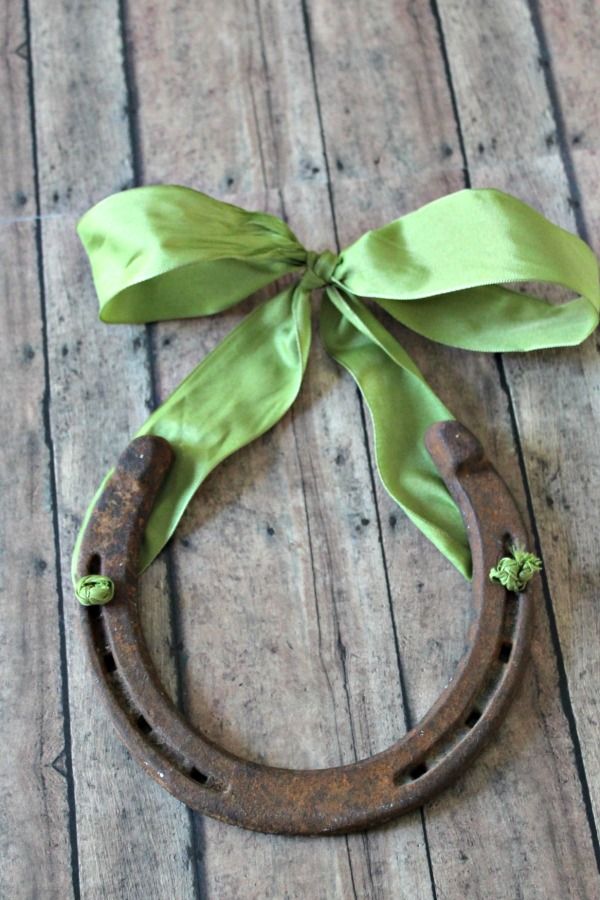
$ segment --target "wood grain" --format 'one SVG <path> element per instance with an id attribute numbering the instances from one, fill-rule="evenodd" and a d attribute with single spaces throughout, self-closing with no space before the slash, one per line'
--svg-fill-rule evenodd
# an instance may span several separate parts
<path id="1" fill-rule="evenodd" d="M 322 126 L 328 151 L 327 162 L 331 177 L 335 207 L 343 238 L 345 221 L 353 224 L 346 232 L 348 240 L 365 228 L 395 214 L 460 184 L 461 177 L 457 135 L 433 18 L 420 17 L 418 26 L 407 36 L 408 18 L 395 22 L 384 5 L 361 17 L 361 30 L 354 43 L 352 23 L 357 20 L 357 11 L 347 4 L 332 20 L 325 7 L 320 19 L 317 8 L 313 51 L 315 62 L 319 101 L 323 114 Z M 259 22 L 263 35 L 261 57 L 268 74 L 275 71 L 279 77 L 270 76 L 268 84 L 268 133 L 276 147 L 271 153 L 262 142 L 252 155 L 252 123 L 247 121 L 250 108 L 260 124 L 260 109 L 256 100 L 257 90 L 251 87 L 254 78 L 260 83 L 253 60 L 258 53 L 246 47 L 247 69 L 237 60 L 244 52 L 237 47 L 228 62 L 236 69 L 247 72 L 242 88 L 237 77 L 230 81 L 236 92 L 227 95 L 228 105 L 223 104 L 223 97 L 209 80 L 204 82 L 205 94 L 201 97 L 194 91 L 185 119 L 195 131 L 192 149 L 188 157 L 185 152 L 186 141 L 167 144 L 170 152 L 164 156 L 156 142 L 160 114 L 174 104 L 176 92 L 180 105 L 186 96 L 182 81 L 189 72 L 190 60 L 169 43 L 169 37 L 175 42 L 178 35 L 191 33 L 192 21 L 181 12 L 178 21 L 169 20 L 168 27 L 157 36 L 155 23 L 151 36 L 143 24 L 132 30 L 132 43 L 141 57 L 136 65 L 138 89 L 141 100 L 141 145 L 144 149 L 145 177 L 151 181 L 159 178 L 166 168 L 169 180 L 182 180 L 182 174 L 193 177 L 195 168 L 202 171 L 201 187 L 210 190 L 221 190 L 221 195 L 234 191 L 233 198 L 250 205 L 258 191 L 253 184 L 263 178 L 264 204 L 278 210 L 273 201 L 274 194 L 282 197 L 292 225 L 302 233 L 302 192 L 308 175 L 317 183 L 311 194 L 317 195 L 319 176 L 323 174 L 323 161 L 317 150 L 305 153 L 316 144 L 309 140 L 310 130 L 306 101 L 300 110 L 295 95 L 286 93 L 287 85 L 294 82 L 293 76 L 287 74 L 286 66 L 296 66 L 293 54 L 291 62 L 272 48 L 282 47 L 284 34 L 296 33 L 300 25 L 295 10 L 267 5 L 259 9 Z M 378 499 L 387 513 L 388 533 L 383 530 L 383 537 L 389 548 L 387 564 L 394 583 L 402 584 L 403 570 L 415 571 L 419 558 L 432 579 L 429 593 L 418 600 L 419 608 L 427 610 L 422 615 L 411 613 L 409 600 L 405 596 L 401 607 L 394 590 L 394 600 L 398 604 L 397 621 L 402 621 L 403 645 L 407 652 L 403 658 L 408 692 L 416 715 L 423 713 L 452 672 L 461 651 L 467 616 L 465 597 L 460 617 L 448 606 L 441 585 L 449 587 L 449 577 L 437 559 L 428 559 L 434 553 L 398 521 L 385 498 Z M 269 720 L 263 715 L 256 726 L 252 720 L 256 704 L 254 696 L 247 698 L 246 689 L 256 694 L 258 684 L 268 680 L 278 686 L 270 696 L 272 702 L 282 696 L 282 687 L 291 681 L 292 677 L 279 667 L 269 680 L 265 637 L 274 623 L 277 635 L 281 631 L 281 620 L 272 618 L 272 609 L 268 619 L 257 619 L 254 602 L 249 616 L 247 609 L 254 596 L 257 584 L 251 576 L 238 610 L 234 609 L 231 628 L 237 636 L 236 624 L 243 621 L 242 634 L 251 635 L 256 627 L 256 637 L 249 642 L 258 651 L 250 657 L 246 648 L 236 665 L 235 655 L 240 653 L 237 640 L 227 654 L 227 675 L 234 686 L 231 698 L 221 690 L 220 703 L 241 703 L 240 711 L 245 717 L 234 727 L 229 726 L 229 711 L 220 706 L 212 710 L 217 720 L 216 736 L 224 740 L 239 741 L 230 745 L 240 751 L 252 752 L 251 738 L 254 728 L 263 739 L 268 735 Z M 523 754 L 514 761 L 512 803 L 516 811 L 519 805 L 525 774 L 521 775 L 519 769 L 526 761 L 537 760 L 535 776 L 544 784 L 553 785 L 556 767 L 564 765 L 569 773 L 565 790 L 568 813 L 576 827 L 586 831 L 586 822 L 578 803 L 578 786 L 576 770 L 569 756 L 567 724 L 562 716 L 557 694 L 549 692 L 548 701 L 541 711 L 537 710 L 537 699 L 531 692 L 525 710 L 520 710 L 527 728 L 513 729 L 512 738 Z M 198 604 L 211 593 L 209 580 L 212 576 L 214 588 L 238 594 L 242 575 L 230 570 L 241 552 L 240 571 L 246 569 L 248 557 L 257 560 L 259 570 L 265 555 L 264 544 L 259 543 L 254 554 L 242 529 L 244 523 L 239 511 L 219 498 L 218 508 L 193 519 L 185 536 L 186 550 L 202 551 L 216 563 L 220 562 L 217 550 L 225 537 L 230 562 L 226 574 L 209 564 L 202 569 L 202 588 L 197 597 L 181 602 Z M 513 452 L 510 420 L 495 361 L 471 356 L 467 364 L 469 379 L 475 385 L 488 385 L 482 397 L 480 387 L 470 395 L 458 401 L 465 411 L 462 417 L 476 424 L 480 433 L 487 418 L 489 430 L 503 420 L 503 435 L 493 441 L 508 459 Z M 513 853 L 522 839 L 521 830 L 526 820 L 532 850 L 550 856 L 552 848 L 548 838 L 549 820 L 553 821 L 552 830 L 559 831 L 565 806 L 565 798 L 557 794 L 548 814 L 542 801 L 526 813 L 526 818 L 516 829 L 504 815 L 487 815 L 489 837 L 501 842 L 508 855 Z M 567 839 L 561 843 L 561 862 L 545 871 L 543 880 L 538 886 L 536 873 L 530 873 L 528 883 L 520 872 L 516 856 L 512 875 L 505 879 L 505 896 L 527 884 L 538 889 L 559 890 L 578 877 L 583 891 L 590 892 L 590 865 L 583 849 L 583 868 L 578 846 Z M 496 855 L 492 841 L 482 840 L 470 850 L 469 865 L 464 864 L 459 824 L 470 810 L 448 812 L 446 823 L 440 823 L 437 845 L 446 872 L 448 868 L 450 837 L 454 836 L 455 865 L 461 874 L 461 889 L 479 871 L 491 875 L 496 870 Z M 199 654 L 202 692 L 206 694 L 207 664 L 211 658 L 202 646 L 196 651 L 195 634 L 201 632 L 204 640 L 209 636 L 215 653 L 224 654 L 218 643 L 226 632 L 227 608 L 222 600 L 219 604 L 218 624 L 212 624 L 209 608 L 201 618 L 184 610 L 183 616 L 192 615 L 192 626 L 184 629 L 188 638 L 190 659 Z M 199 56 L 205 62 L 210 52 L 219 58 L 229 48 L 230 36 L 243 26 L 243 33 L 249 35 L 254 28 L 245 8 L 227 12 L 228 19 L 216 18 L 216 33 L 229 36 L 223 40 L 227 45 L 207 46 Z M 169 83 L 156 81 L 156 71 L 146 60 L 152 59 L 161 46 L 172 46 L 174 59 L 168 65 L 176 65 L 180 76 Z M 230 490 L 223 500 L 232 500 L 241 494 L 256 471 L 254 461 L 245 465 L 240 462 L 244 475 L 236 476 L 235 459 L 226 468 L 225 480 Z M 241 144 L 240 165 L 230 163 L 235 154 L 230 150 L 226 158 L 228 169 L 224 172 L 222 159 L 211 152 L 208 159 L 204 156 L 211 144 L 209 135 L 214 127 L 216 133 L 225 131 L 230 148 Z M 448 391 L 452 367 L 457 365 L 457 354 L 443 353 L 436 348 L 436 374 L 433 379 Z M 480 802 L 479 813 L 491 802 L 506 804 L 506 796 L 494 797 L 494 787 L 484 790 L 491 773 L 484 768 L 476 782 L 477 791 L 473 804 Z M 265 523 L 274 520 L 282 495 L 292 507 L 288 490 L 273 473 L 275 462 L 274 457 L 269 472 L 274 496 L 279 503 L 266 508 Z M 414 83 L 409 81 L 403 90 L 398 88 L 405 70 L 417 72 L 428 84 L 427 104 L 423 104 L 420 93 L 414 90 Z M 176 333 L 178 362 L 187 358 L 188 365 L 195 356 L 188 359 L 182 341 L 189 332 L 189 326 L 176 329 L 170 328 L 168 337 L 170 350 Z M 344 648 L 362 643 L 360 618 L 354 617 L 344 632 Z M 539 667 L 544 679 L 552 679 L 555 673 L 544 665 L 550 642 L 546 631 L 541 645 Z M 191 698 L 190 708 L 206 728 L 212 727 L 207 713 L 212 712 L 203 699 L 198 706 Z M 276 533 L 282 529 L 295 546 L 302 541 L 289 518 L 276 527 L 267 525 Z M 218 473 L 205 487 L 204 494 L 212 508 L 212 497 L 222 491 Z M 261 495 L 257 487 L 245 510 L 249 515 L 248 527 L 254 521 Z M 344 540 L 344 534 L 339 521 L 329 528 L 328 547 Z M 546 739 L 548 720 L 564 742 L 552 743 Z M 319 431 L 311 433 L 311 469 L 316 466 L 314 449 L 319 443 Z M 286 735 L 293 734 L 281 709 L 277 707 L 278 722 Z M 268 569 L 270 591 L 285 574 Z M 235 837 L 232 835 L 233 849 L 227 857 L 233 867 L 242 864 L 235 851 Z M 423 634 L 434 620 L 436 633 L 424 647 Z M 373 730 L 362 724 L 362 733 L 369 733 L 371 751 L 374 747 Z M 338 406 L 334 415 L 330 412 L 327 419 L 328 430 L 334 428 Z M 148 111 L 144 109 L 143 98 L 146 94 L 154 99 Z M 385 851 L 378 863 L 381 871 L 390 856 Z M 496 765 L 511 765 L 506 751 Z M 210 840 L 206 840 L 205 865 L 209 866 Z M 221 891 L 226 883 L 221 871 L 220 880 L 213 882 Z M 315 492 L 322 498 L 326 496 L 325 487 L 317 485 Z M 288 886 L 293 892 L 294 876 L 287 870 Z M 183 374 L 177 370 L 174 377 L 165 382 L 170 386 Z M 307 733 L 303 712 L 299 719 L 303 735 Z M 386 710 L 386 700 L 379 685 L 379 701 Z M 516 464 L 512 479 L 518 489 L 519 476 Z M 382 135 L 381 143 L 373 147 L 373 134 Z M 371 580 L 376 569 L 371 555 L 369 568 Z M 237 95 L 240 90 L 250 92 L 246 102 Z M 450 593 L 459 593 L 459 581 L 457 577 Z M 290 205 L 288 197 L 299 194 L 295 207 Z M 191 576 L 193 564 L 179 563 L 180 574 L 188 564 Z M 344 422 L 351 421 L 345 408 L 341 406 Z M 395 120 L 410 124 L 403 129 L 395 126 Z M 305 113 L 299 130 L 297 126 L 299 112 Z M 414 587 L 423 591 L 423 582 L 418 578 Z M 188 677 L 193 678 L 193 664 L 188 663 Z M 447 161 L 456 152 L 457 162 L 453 165 Z M 333 584 L 339 584 L 339 574 L 334 571 Z M 264 160 L 273 159 L 274 173 Z M 312 241 L 322 235 L 313 228 Z M 213 322 L 207 325 L 214 342 Z M 396 52 L 399 45 L 406 51 L 402 56 Z M 387 515 L 380 513 L 379 520 L 385 524 Z M 498 819 L 506 825 L 499 833 Z M 368 836 L 366 844 L 375 843 L 373 836 Z M 195 530 L 201 525 L 202 531 L 197 539 Z M 149 40 L 150 49 L 145 49 L 144 38 Z M 214 524 L 214 538 L 207 530 Z M 350 134 L 353 138 L 344 142 L 344 134 Z M 393 104 L 384 102 L 386 97 L 393 98 Z M 330 480 L 330 473 L 326 472 L 323 481 Z M 348 190 L 359 185 L 361 192 Z M 361 142 L 360 137 L 362 130 L 367 137 Z M 307 78 L 307 72 L 300 70 L 302 78 Z M 265 757 L 283 762 L 285 758 Z M 230 110 L 230 119 L 225 118 L 228 106 Z M 394 560 L 403 560 L 402 569 Z M 290 612 L 286 611 L 289 632 Z M 234 673 L 239 675 L 239 682 L 234 682 Z M 297 708 L 297 701 L 291 704 L 292 710 Z M 255 679 L 247 687 L 250 675 Z M 205 829 L 212 829 L 212 823 L 207 823 Z M 157 118 L 146 118 L 154 112 Z M 308 387 L 313 375 L 310 369 Z M 252 182 L 252 169 L 257 171 Z M 343 67 L 335 63 L 343 59 Z M 439 654 L 439 646 L 447 652 Z M 302 456 L 301 443 L 297 453 Z M 319 697 L 318 688 L 312 696 Z M 148 138 L 144 144 L 145 128 Z M 318 356 L 313 369 L 319 365 Z M 461 361 L 462 373 L 466 364 Z M 435 875 L 435 856 L 432 852 Z M 353 730 L 360 733 L 360 725 Z M 244 879 L 248 875 L 244 865 Z"/>
<path id="2" fill-rule="evenodd" d="M 515 192 L 567 229 L 587 231 L 579 213 L 578 196 L 587 198 L 592 231 L 599 223 L 597 193 L 598 169 L 594 138 L 600 137 L 595 86 L 600 67 L 596 56 L 600 40 L 600 21 L 597 8 L 589 4 L 548 5 L 546 20 L 553 40 L 549 46 L 535 6 L 530 8 L 520 0 L 486 7 L 479 15 L 477 28 L 457 24 L 471 21 L 479 3 L 443 1 L 441 7 L 450 56 L 458 61 L 454 81 L 470 174 L 474 186 L 492 183 Z M 597 811 L 600 798 L 600 755 L 597 736 L 599 667 L 598 658 L 599 625 L 597 603 L 600 581 L 594 532 L 600 498 L 596 445 L 600 411 L 600 378 L 596 337 L 580 347 L 505 357 L 504 365 L 515 412 L 547 579 L 547 597 L 565 712 L 572 721 L 572 736 L 583 779 L 582 802 L 586 803 L 598 862 L 600 857 L 591 804 Z M 475 53 L 482 30 L 496 49 L 495 53 Z M 499 105 L 506 92 L 515 99 L 508 117 Z M 581 95 L 573 88 L 572 67 L 577 56 Z M 471 59 L 471 66 L 460 66 L 460 60 Z M 596 227 L 595 246 L 600 246 Z M 517 68 L 509 61 L 519 58 Z"/>
<path id="3" fill-rule="evenodd" d="M 69 561 L 79 522 L 96 484 L 113 461 L 116 453 L 147 415 L 152 390 L 144 332 L 137 328 L 108 329 L 96 323 L 97 306 L 88 266 L 74 231 L 77 218 L 92 202 L 131 183 L 132 170 L 121 40 L 116 4 L 79 3 L 76 15 L 68 2 L 32 2 L 32 44 L 42 223 L 43 268 L 46 290 L 50 373 L 52 384 L 50 415 L 58 489 L 58 512 L 64 597 L 77 826 L 79 883 L 82 897 L 185 897 L 192 892 L 193 878 L 189 863 L 190 832 L 187 811 L 163 792 L 155 791 L 142 772 L 132 764 L 116 738 L 99 703 L 77 629 L 78 609 L 70 584 Z M 162 662 L 169 659 L 169 631 L 163 567 L 158 565 L 145 583 L 148 632 Z M 165 679 L 172 673 L 163 665 Z"/>
<path id="4" fill-rule="evenodd" d="M 598 896 L 596 813 L 600 785 L 597 722 L 599 574 L 596 566 L 598 358 L 596 345 L 498 359 L 432 345 L 385 320 L 457 417 L 478 434 L 530 521 L 545 560 L 530 670 L 497 740 L 456 786 L 426 808 L 384 829 L 347 838 L 289 839 L 252 834 L 191 814 L 146 778 L 121 749 L 96 698 L 79 640 L 68 573 L 71 548 L 81 516 L 95 485 L 145 416 L 261 297 L 214 318 L 142 328 L 99 326 L 89 268 L 73 231 L 77 218 L 94 200 L 137 182 L 183 182 L 235 203 L 282 214 L 308 247 L 331 249 L 466 182 L 508 188 L 565 226 L 600 240 L 598 133 L 599 11 L 589 2 L 434 0 L 433 4 L 313 0 L 154 3 L 30 0 L 24 11 L 10 5 L 0 13 L 4 37 L 1 86 L 10 125 L 0 136 L 2 179 L 0 238 L 6 259 L 0 333 L 5 391 L 0 401 L 6 462 L 0 532 L 9 565 L 4 576 L 0 628 L 6 670 L 0 700 L 10 753 L 0 772 L 5 801 L 0 816 L 0 894 L 13 897 L 248 898 L 591 898 Z M 201 488 L 166 555 L 147 572 L 143 588 L 144 629 L 167 688 L 193 721 L 235 753 L 280 765 L 336 765 L 385 748 L 425 712 L 455 671 L 470 620 L 469 588 L 403 516 L 380 487 L 373 468 L 370 426 L 353 384 L 323 353 L 316 328 L 306 380 L 296 406 L 273 431 L 222 465 Z M 40 594 L 51 599 L 35 617 L 14 601 L 26 582 L 37 611 Z M 31 18 L 31 80 L 27 79 L 27 14 Z M 58 549 L 62 594 L 56 597 Z"/>
<path id="5" fill-rule="evenodd" d="M 316 338 L 304 390 L 293 411 L 271 434 L 234 458 L 211 477 L 192 506 L 175 549 L 182 631 L 185 638 L 187 711 L 195 722 L 230 749 L 276 764 L 329 765 L 367 755 L 387 745 L 404 730 L 401 692 L 360 408 L 353 385 L 326 359 Z M 301 9 L 289 4 L 282 16 L 277 5 L 215 4 L 207 12 L 214 26 L 206 34 L 196 27 L 193 4 L 183 5 L 175 15 L 157 15 L 151 23 L 132 7 L 130 26 L 139 103 L 139 129 L 144 179 L 186 182 L 235 202 L 289 213 L 292 227 L 319 248 L 334 242 L 315 99 L 296 85 L 310 84 L 311 74 L 305 43 L 296 40 L 283 51 L 287 35 L 303 33 Z M 202 822 L 202 877 L 210 896 L 305 896 L 312 888 L 327 896 L 370 896 L 384 878 L 403 879 L 406 896 L 432 896 L 419 815 L 406 819 L 402 828 L 375 836 L 306 841 L 246 835 L 209 820 Z M 210 320 L 157 328 L 158 367 L 161 390 L 165 394 L 235 322 L 240 312 Z M 160 129 L 161 116 L 176 103 L 190 133 Z M 164 79 L 150 62 L 160 48 L 169 48 L 165 65 L 172 77 Z M 180 37 L 194 33 L 195 57 L 186 53 Z M 226 57 L 230 76 L 223 93 L 219 62 Z"/>
<path id="6" fill-rule="evenodd" d="M 36 263 L 36 207 L 33 148 L 29 100 L 27 27 L 21 7 L 4 4 L 0 10 L 1 58 L 0 91 L 11 126 L 0 131 L 0 255 L 5 262 L 2 273 L 2 302 L 0 306 L 0 420 L 3 426 L 0 520 L 2 571 L 0 594 L 0 646 L 2 650 L 2 675 L 0 679 L 0 716 L 3 748 L 0 765 L 0 896 L 64 898 L 72 896 L 71 861 L 67 772 L 70 749 L 64 721 L 61 662 L 60 605 L 56 595 L 57 574 L 52 517 L 52 486 L 50 453 L 45 424 L 46 379 L 44 361 L 44 331 L 40 313 L 40 288 Z"/>
<path id="7" fill-rule="evenodd" d="M 593 896 L 597 886 L 593 853 L 566 721 L 556 687 L 556 672 L 547 662 L 553 657 L 548 628 L 540 609 L 533 669 L 497 743 L 454 790 L 444 795 L 425 814 L 435 888 L 445 896 L 482 895 L 494 879 L 494 896 Z M 360 32 L 351 44 L 357 12 L 348 4 L 334 22 L 315 7 L 315 56 L 326 143 L 333 148 L 330 162 L 337 219 L 361 230 L 395 214 L 389 203 L 401 199 L 403 211 L 449 189 L 446 181 L 436 182 L 434 173 L 441 157 L 446 159 L 445 179 L 451 178 L 462 161 L 448 86 L 443 87 L 443 56 L 433 53 L 438 38 L 434 16 L 419 15 L 419 30 L 407 41 L 407 24 L 383 5 L 362 18 Z M 397 621 L 402 621 L 405 677 L 410 706 L 417 718 L 441 688 L 434 675 L 450 677 L 462 644 L 448 641 L 457 615 L 448 600 L 449 576 L 428 548 L 401 534 L 397 526 L 384 532 L 391 584 L 403 587 L 393 593 Z M 491 357 L 448 351 L 403 336 L 428 377 L 458 418 L 480 435 L 525 510 L 525 500 L 512 444 L 511 422 L 495 361 Z M 405 571 L 425 571 L 438 602 L 417 592 L 417 614 L 407 607 Z M 401 89 L 406 80 L 404 65 L 411 65 L 430 95 L 438 84 L 434 114 L 422 114 L 418 105 L 421 91 Z M 366 143 L 360 157 L 352 135 L 359 133 L 364 109 L 369 109 L 368 133 L 387 136 L 382 153 Z M 356 202 L 352 176 L 356 170 L 372 177 L 369 189 L 370 204 Z M 462 73 L 478 58 L 473 45 L 460 57 Z M 481 38 L 481 14 L 472 5 L 468 18 Z M 381 492 L 381 521 L 394 514 L 386 496 Z M 545 865 L 523 866 L 523 851 Z M 423 649 L 422 631 L 433 632 L 434 643 Z M 343 78 L 334 61 L 342 59 L 342 40 L 345 44 Z M 503 861 L 501 882 L 497 882 L 499 849 Z M 457 29 L 464 31 L 464 15 L 456 15 Z M 440 664 L 440 645 L 450 654 Z M 450 588 L 452 596 L 459 596 L 459 584 Z M 350 159 L 351 174 L 347 176 L 345 159 Z M 477 836 L 471 835 L 473 821 L 477 822 Z M 406 40 L 405 54 L 396 52 Z M 572 824 L 564 832 L 564 817 Z M 379 61 L 367 68 L 366 59 Z M 522 795 L 530 798 L 523 809 Z"/>
<path id="8" fill-rule="evenodd" d="M 590 793 L 596 819 L 600 818 L 600 752 L 598 744 L 600 661 L 598 650 L 600 634 L 597 599 L 600 593 L 600 579 L 593 525 L 598 516 L 599 500 L 597 438 L 600 416 L 599 342 L 597 334 L 571 356 L 567 380 L 559 397 L 562 418 L 552 459 L 533 458 L 529 464 L 536 494 L 536 512 L 541 534 L 549 534 L 553 557 L 555 546 L 559 553 L 549 573 L 557 624 Z M 544 52 L 550 55 L 545 72 L 549 91 L 553 97 L 557 126 L 555 153 L 560 153 L 568 180 L 568 199 L 571 215 L 564 217 L 565 227 L 576 228 L 600 252 L 600 100 L 597 89 L 600 72 L 600 9 L 597 4 L 581 2 L 564 6 L 546 1 L 539 8 L 541 20 L 535 22 Z M 550 417 L 549 397 L 545 404 L 544 419 Z M 559 473 L 557 479 L 551 478 L 550 471 Z"/>

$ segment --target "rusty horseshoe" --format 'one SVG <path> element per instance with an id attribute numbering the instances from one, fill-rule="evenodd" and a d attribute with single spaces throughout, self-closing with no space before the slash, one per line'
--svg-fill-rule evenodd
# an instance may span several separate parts
<path id="1" fill-rule="evenodd" d="M 82 624 L 91 663 L 119 734 L 133 756 L 156 781 L 191 808 L 229 823 L 262 832 L 308 835 L 346 833 L 380 824 L 425 803 L 461 774 L 501 721 L 527 661 L 533 609 L 531 593 L 514 594 L 488 580 L 488 573 L 509 544 L 526 544 L 526 534 L 519 512 L 504 482 L 484 455 L 478 440 L 463 426 L 453 420 L 434 424 L 426 434 L 426 447 L 460 509 L 467 528 L 473 562 L 472 594 L 474 614 L 467 638 L 468 647 L 449 685 L 421 720 L 391 748 L 355 763 L 332 768 L 301 770 L 273 767 L 245 760 L 218 746 L 189 724 L 172 703 L 160 681 L 143 638 L 138 611 L 138 554 L 141 537 L 155 498 L 173 459 L 173 451 L 165 439 L 149 436 L 137 438 L 127 447 L 91 516 L 80 548 L 78 575 L 103 574 L 114 581 L 115 598 L 106 606 L 81 607 Z"/>

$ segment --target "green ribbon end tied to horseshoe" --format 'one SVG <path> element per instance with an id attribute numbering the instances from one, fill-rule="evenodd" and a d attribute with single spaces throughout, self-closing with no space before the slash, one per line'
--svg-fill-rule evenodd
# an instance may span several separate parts
<path id="1" fill-rule="evenodd" d="M 354 377 L 372 417 L 377 468 L 385 489 L 415 524 L 468 579 L 471 574 L 470 552 L 462 517 L 425 449 L 423 437 L 430 424 L 453 417 L 403 348 L 376 316 L 367 300 L 409 328 L 431 340 L 462 349 L 491 352 L 523 351 L 579 344 L 599 325 L 600 294 L 597 259 L 584 241 L 557 226 L 520 200 L 495 189 L 462 190 L 437 200 L 378 229 L 371 230 L 337 254 L 305 249 L 281 218 L 266 213 L 248 211 L 186 187 L 165 185 L 134 188 L 106 198 L 84 214 L 77 229 L 90 259 L 104 323 L 141 323 L 214 315 L 289 273 L 299 273 L 297 280 L 255 308 L 197 366 L 137 432 L 163 436 L 173 447 L 176 459 L 159 495 L 144 536 L 140 568 L 146 568 L 171 537 L 188 503 L 204 479 L 221 461 L 271 428 L 293 404 L 301 386 L 311 342 L 310 292 L 323 288 L 319 334 L 329 354 Z M 508 286 L 534 282 L 561 285 L 577 296 L 557 305 Z M 74 573 L 82 534 L 108 473 L 87 511 L 74 554 Z"/>

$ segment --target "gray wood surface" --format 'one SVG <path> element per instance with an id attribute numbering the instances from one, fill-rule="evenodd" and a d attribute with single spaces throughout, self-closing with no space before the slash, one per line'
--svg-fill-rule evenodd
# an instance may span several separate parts
<path id="1" fill-rule="evenodd" d="M 536 589 L 538 608 L 531 667 L 496 741 L 456 785 L 428 807 L 369 834 L 325 839 L 291 839 L 246 833 L 191 813 L 144 776 L 118 743 L 96 694 L 78 636 L 68 565 L 78 523 L 96 484 L 145 416 L 248 310 L 248 304 L 214 318 L 140 328 L 98 324 L 92 280 L 73 226 L 89 204 L 125 186 L 159 182 L 188 184 L 229 201 L 283 215 L 309 247 L 333 249 L 437 196 L 467 185 L 508 188 L 600 249 L 600 12 L 586 0 L 373 2 L 312 0 L 151 3 L 146 0 L 9 0 L 2 10 L 0 243 L 5 301 L 0 306 L 3 440 L 0 623 L 3 670 L 0 704 L 4 751 L 0 763 L 0 898 L 174 898 L 402 898 L 578 898 L 599 897 L 597 822 L 600 787 L 598 728 L 600 570 L 598 564 L 600 365 L 596 335 L 580 348 L 501 357 L 450 350 L 389 324 L 455 415 L 478 434 L 517 498 L 546 567 Z M 469 587 L 397 510 L 376 479 L 368 417 L 351 380 L 324 355 L 316 333 L 305 383 L 297 404 L 275 429 L 215 471 L 193 501 L 170 548 L 143 578 L 144 630 L 168 690 L 192 721 L 233 751 L 274 764 L 318 766 L 350 761 L 383 749 L 424 713 L 448 681 L 463 651 L 469 616 Z"/>

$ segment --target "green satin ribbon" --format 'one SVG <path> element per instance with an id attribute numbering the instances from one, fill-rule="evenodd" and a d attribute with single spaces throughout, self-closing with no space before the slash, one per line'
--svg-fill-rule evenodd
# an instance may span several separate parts
<path id="1" fill-rule="evenodd" d="M 307 251 L 281 219 L 263 212 L 250 212 L 181 186 L 149 186 L 121 192 L 100 202 L 83 217 L 77 229 L 90 258 L 103 322 L 138 323 L 211 315 L 228 308 L 287 273 L 304 272 L 297 281 L 257 307 L 212 350 L 144 424 L 138 433 L 161 435 L 175 448 L 175 463 L 161 491 L 145 534 L 141 564 L 145 569 L 169 539 L 198 486 L 222 460 L 272 427 L 292 405 L 302 382 L 311 340 L 310 294 L 324 287 L 319 330 L 327 351 L 355 378 L 372 415 L 378 471 L 385 488 L 410 518 L 466 577 L 470 577 L 470 550 L 461 517 L 425 448 L 422 436 L 432 423 L 453 418 L 406 352 L 360 298 L 369 298 L 400 322 L 427 338 L 455 347 L 489 352 L 522 351 L 581 343 L 598 325 L 600 302 L 597 259 L 587 245 L 510 195 L 491 189 L 458 191 L 365 235 L 339 253 Z M 554 305 L 503 285 L 526 282 L 561 284 L 579 296 L 563 305 Z M 89 507 L 82 530 L 110 472 Z"/>

